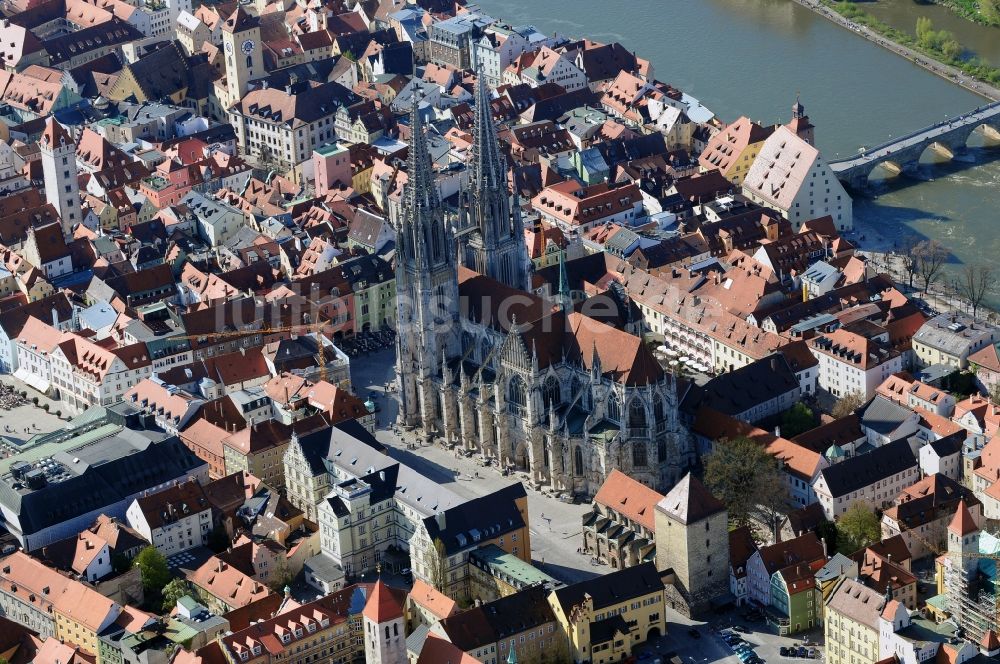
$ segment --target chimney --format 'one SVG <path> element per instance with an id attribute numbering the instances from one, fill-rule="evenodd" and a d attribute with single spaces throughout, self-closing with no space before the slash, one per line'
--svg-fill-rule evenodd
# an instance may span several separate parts
<path id="1" fill-rule="evenodd" d="M 52 318 L 52 326 L 57 329 L 59 325 L 59 319 L 57 310 L 54 306 L 51 310 Z"/>

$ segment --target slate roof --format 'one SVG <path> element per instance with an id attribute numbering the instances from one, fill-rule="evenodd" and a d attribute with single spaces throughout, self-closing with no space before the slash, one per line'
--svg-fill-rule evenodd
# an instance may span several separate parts
<path id="1" fill-rule="evenodd" d="M 548 602 L 548 593 L 544 588 L 532 587 L 481 606 L 472 608 L 440 621 L 440 625 L 451 642 L 466 652 L 472 651 L 536 628 L 547 623 L 555 621 L 555 616 Z"/>
<path id="2" fill-rule="evenodd" d="M 188 450 L 177 438 L 153 431 L 122 430 L 77 447 L 69 447 L 53 456 L 70 473 L 67 477 L 36 490 L 14 488 L 13 478 L 8 475 L 0 483 L 0 504 L 18 516 L 22 534 L 29 535 L 79 516 L 114 505 L 127 497 L 186 476 L 205 463 Z"/>
<path id="3" fill-rule="evenodd" d="M 882 435 L 888 435 L 896 430 L 908 419 L 913 415 L 913 411 L 903 407 L 884 397 L 879 395 L 860 408 L 857 412 L 861 426 L 873 430 Z"/>
<path id="4" fill-rule="evenodd" d="M 800 389 L 799 381 L 781 352 L 770 356 L 737 369 L 713 378 L 700 391 L 692 392 L 692 398 L 698 399 L 698 406 L 708 406 L 715 410 L 731 416 L 737 416 L 759 405 Z"/>
<path id="5" fill-rule="evenodd" d="M 834 497 L 843 496 L 907 470 L 918 465 L 907 440 L 898 440 L 880 447 L 868 453 L 846 459 L 820 471 L 821 477 L 825 478 L 830 494 Z"/>
<path id="6" fill-rule="evenodd" d="M 606 607 L 664 590 L 664 585 L 654 563 L 648 562 L 616 571 L 554 590 L 555 599 L 562 608 L 564 615 L 569 615 L 573 607 L 582 603 L 585 595 L 589 594 L 593 601 L 594 612 L 599 612 Z"/>
<path id="7" fill-rule="evenodd" d="M 517 482 L 492 493 L 460 503 L 431 516 L 426 517 L 423 522 L 431 541 L 441 540 L 447 555 L 476 546 L 479 541 L 495 538 L 503 534 L 519 530 L 527 525 L 518 508 L 515 500 L 527 497 L 522 483 Z"/>

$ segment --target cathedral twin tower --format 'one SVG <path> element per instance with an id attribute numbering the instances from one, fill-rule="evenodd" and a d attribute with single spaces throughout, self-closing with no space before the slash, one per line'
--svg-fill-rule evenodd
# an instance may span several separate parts
<path id="1" fill-rule="evenodd" d="M 529 267 L 519 207 L 507 188 L 507 171 L 496 134 L 489 92 L 483 76 L 477 77 L 473 151 L 469 186 L 461 191 L 459 198 L 459 243 L 448 223 L 446 209 L 440 199 L 417 98 L 411 111 L 411 138 L 401 211 L 397 225 L 397 367 L 401 385 L 401 422 L 411 426 L 434 420 L 436 410 L 428 381 L 440 375 L 444 363 L 461 357 L 458 280 L 459 263 L 521 292 L 528 287 Z"/>

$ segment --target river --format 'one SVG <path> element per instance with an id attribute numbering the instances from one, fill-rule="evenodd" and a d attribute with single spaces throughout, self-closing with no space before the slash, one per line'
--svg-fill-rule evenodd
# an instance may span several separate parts
<path id="1" fill-rule="evenodd" d="M 992 65 L 1000 67 L 1000 28 L 978 24 L 968 20 L 944 5 L 916 3 L 912 0 L 876 0 L 859 5 L 862 9 L 890 25 L 914 36 L 917 17 L 926 17 L 931 19 L 934 29 L 951 31 L 971 55 L 975 55 Z"/>
<path id="2" fill-rule="evenodd" d="M 530 24 L 547 33 L 620 42 L 653 62 L 657 78 L 696 96 L 726 122 L 744 115 L 765 123 L 788 120 L 797 91 L 816 128 L 816 141 L 828 161 L 856 153 L 860 146 L 875 144 L 983 104 L 984 100 L 839 27 L 790 0 L 632 0 L 626 3 L 601 0 L 481 0 L 476 3 L 487 13 L 515 24 Z M 855 199 L 855 225 L 867 244 L 902 245 L 904 238 L 937 238 L 953 251 L 952 271 L 964 263 L 994 262 L 1000 251 L 1000 161 L 996 150 L 972 150 L 982 164 L 962 169 L 928 165 L 922 171 L 932 182 L 909 181 L 883 189 L 876 199 Z"/>

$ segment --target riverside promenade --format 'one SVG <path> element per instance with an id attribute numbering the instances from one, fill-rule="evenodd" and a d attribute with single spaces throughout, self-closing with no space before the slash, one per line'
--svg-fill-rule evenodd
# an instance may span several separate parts
<path id="1" fill-rule="evenodd" d="M 960 69 L 941 62 L 921 52 L 890 40 L 881 34 L 854 22 L 828 7 L 819 0 L 793 0 L 799 4 L 815 12 L 833 22 L 898 55 L 931 72 L 991 101 L 1000 101 L 1000 89 L 989 84 L 973 78 Z"/>

